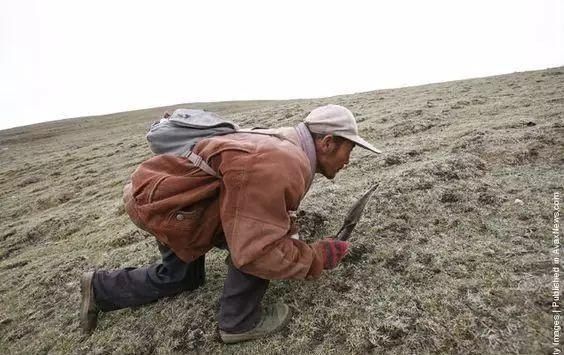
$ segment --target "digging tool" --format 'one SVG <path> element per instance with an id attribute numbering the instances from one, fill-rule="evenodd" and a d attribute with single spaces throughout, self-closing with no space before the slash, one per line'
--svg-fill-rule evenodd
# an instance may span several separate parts
<path id="1" fill-rule="evenodd" d="M 349 239 L 355 227 L 358 222 L 367 203 L 372 194 L 376 189 L 379 185 L 379 183 L 375 183 L 352 207 L 345 218 L 344 222 L 336 237 L 337 240 L 345 241 Z"/>

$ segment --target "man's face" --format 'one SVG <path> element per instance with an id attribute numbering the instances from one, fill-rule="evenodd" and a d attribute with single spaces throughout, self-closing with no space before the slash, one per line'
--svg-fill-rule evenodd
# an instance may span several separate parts
<path id="1" fill-rule="evenodd" d="M 333 179 L 336 175 L 349 161 L 351 152 L 354 147 L 354 143 L 348 140 L 345 140 L 338 144 L 334 141 L 329 143 L 327 149 L 323 149 L 317 153 L 317 157 L 318 171 L 328 179 Z"/>

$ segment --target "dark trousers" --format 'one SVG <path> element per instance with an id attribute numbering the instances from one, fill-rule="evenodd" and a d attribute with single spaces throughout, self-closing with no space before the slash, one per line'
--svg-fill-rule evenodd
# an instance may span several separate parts
<path id="1" fill-rule="evenodd" d="M 185 263 L 180 259 L 167 247 L 159 243 L 159 247 L 162 257 L 162 262 L 141 268 L 128 268 L 112 271 L 96 271 L 93 280 L 93 286 L 96 303 L 101 311 L 109 311 L 151 303 L 161 298 L 175 295 L 185 291 L 192 291 L 205 283 L 205 255 L 190 263 Z M 254 328 L 260 320 L 260 304 L 268 286 L 269 281 L 243 272 L 235 268 L 230 261 L 224 286 L 223 293 L 220 299 L 219 324 L 219 329 L 233 333 L 240 333 Z"/>

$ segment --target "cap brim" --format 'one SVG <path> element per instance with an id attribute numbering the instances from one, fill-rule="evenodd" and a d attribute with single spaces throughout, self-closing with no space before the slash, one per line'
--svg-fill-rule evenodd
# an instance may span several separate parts
<path id="1" fill-rule="evenodd" d="M 381 150 L 375 147 L 360 137 L 356 135 L 340 134 L 335 134 L 338 135 L 351 141 L 363 148 L 378 154 L 381 154 L 382 152 Z"/>

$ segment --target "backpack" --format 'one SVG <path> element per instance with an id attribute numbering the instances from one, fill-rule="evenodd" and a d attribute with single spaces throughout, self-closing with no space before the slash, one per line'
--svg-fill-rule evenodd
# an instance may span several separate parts
<path id="1" fill-rule="evenodd" d="M 146 136 L 151 151 L 156 154 L 171 154 L 187 158 L 191 162 L 205 172 L 213 176 L 220 177 L 200 156 L 192 152 L 193 147 L 201 140 L 209 137 L 228 134 L 237 132 L 259 134 L 281 137 L 275 134 L 257 131 L 253 129 L 241 129 L 237 124 L 226 120 L 214 113 L 196 109 L 177 109 L 169 117 L 163 118 L 159 121 L 154 122 Z"/>
<path id="2" fill-rule="evenodd" d="M 207 173 L 214 176 L 219 176 L 201 157 L 192 152 L 193 147 L 202 139 L 214 136 L 233 133 L 240 129 L 238 125 L 232 122 L 225 120 L 214 113 L 196 109 L 177 109 L 167 118 L 163 118 L 159 121 L 153 123 L 149 131 L 146 136 L 151 151 L 156 154 L 171 154 L 181 156 L 186 158 L 201 169 Z"/>
<path id="3" fill-rule="evenodd" d="M 153 123 L 149 131 L 146 136 L 151 151 L 156 154 L 173 154 L 183 156 L 194 147 L 197 142 L 208 137 L 232 133 L 240 129 L 238 125 L 232 122 L 226 120 L 214 113 L 196 109 L 177 109 L 169 117 Z"/>

